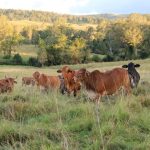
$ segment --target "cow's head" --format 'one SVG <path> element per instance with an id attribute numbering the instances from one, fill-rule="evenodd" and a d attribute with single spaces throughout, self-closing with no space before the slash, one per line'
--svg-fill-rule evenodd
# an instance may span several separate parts
<path id="1" fill-rule="evenodd" d="M 127 65 L 123 65 L 122 68 L 128 68 L 128 70 L 131 69 L 138 67 L 140 67 L 140 64 L 135 64 L 132 62 L 131 62 Z"/>
<path id="2" fill-rule="evenodd" d="M 5 80 L 7 83 L 14 84 L 14 83 L 17 84 L 17 80 L 16 82 L 17 77 L 15 78 L 9 78 L 5 77 Z"/>
<path id="3" fill-rule="evenodd" d="M 58 73 L 62 73 L 62 75 L 65 81 L 66 80 L 69 82 L 74 79 L 75 73 L 75 71 L 71 69 L 67 66 L 65 66 L 61 69 L 57 70 Z"/>
<path id="4" fill-rule="evenodd" d="M 33 78 L 36 80 L 38 80 L 40 76 L 40 73 L 37 71 L 33 73 Z"/>
<path id="5" fill-rule="evenodd" d="M 138 83 L 139 83 L 140 77 L 139 73 L 137 72 L 135 68 L 137 67 L 141 67 L 140 66 L 139 64 L 135 64 L 132 62 L 131 61 L 128 65 L 124 65 L 121 67 L 126 68 L 128 68 L 128 72 L 130 80 L 131 86 L 132 88 L 137 87 Z"/>

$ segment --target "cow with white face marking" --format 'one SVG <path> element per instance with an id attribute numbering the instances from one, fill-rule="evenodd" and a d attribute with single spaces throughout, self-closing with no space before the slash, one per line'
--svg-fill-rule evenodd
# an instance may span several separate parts
<path id="1" fill-rule="evenodd" d="M 136 69 L 134 68 L 139 67 L 141 66 L 139 64 L 135 64 L 132 62 L 131 61 L 128 65 L 124 65 L 121 67 L 126 68 L 128 68 L 128 72 L 130 80 L 131 85 L 131 89 L 132 88 L 138 87 L 137 86 L 140 80 L 140 75 L 136 70 Z"/>

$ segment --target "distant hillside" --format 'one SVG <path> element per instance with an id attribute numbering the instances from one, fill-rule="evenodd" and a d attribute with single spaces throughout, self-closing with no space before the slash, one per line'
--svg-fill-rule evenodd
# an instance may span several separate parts
<path id="1" fill-rule="evenodd" d="M 41 11 L 37 11 L 31 10 L 33 11 L 26 10 L 22 10 L 4 9 L 0 9 L 0 15 L 5 15 L 7 16 L 9 20 L 22 20 L 37 21 L 50 23 L 59 22 L 73 23 L 77 24 L 88 23 L 97 23 L 102 19 L 114 19 L 118 18 L 127 17 L 127 15 L 108 14 L 104 14 L 90 15 L 82 15 L 78 16 L 74 15 L 61 14 L 50 12 Z"/>

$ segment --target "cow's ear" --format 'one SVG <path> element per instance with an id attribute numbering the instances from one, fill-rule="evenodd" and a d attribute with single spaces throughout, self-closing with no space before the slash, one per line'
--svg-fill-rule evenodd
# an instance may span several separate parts
<path id="1" fill-rule="evenodd" d="M 62 73 L 62 71 L 61 70 L 57 70 L 57 73 Z"/>
<path id="2" fill-rule="evenodd" d="M 123 65 L 122 68 L 128 68 L 128 65 Z"/>
<path id="3" fill-rule="evenodd" d="M 134 67 L 140 67 L 140 64 L 135 64 Z"/>

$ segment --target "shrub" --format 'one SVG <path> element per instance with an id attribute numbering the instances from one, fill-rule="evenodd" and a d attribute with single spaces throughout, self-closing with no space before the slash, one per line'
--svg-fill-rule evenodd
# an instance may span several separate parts
<path id="1" fill-rule="evenodd" d="M 97 62 L 101 62 L 101 58 L 97 55 L 93 55 L 92 60 L 92 61 Z"/>
<path id="2" fill-rule="evenodd" d="M 109 62 L 114 61 L 114 56 L 112 54 L 108 54 L 107 56 L 103 58 L 104 63 L 105 62 Z"/>
<path id="3" fill-rule="evenodd" d="M 28 61 L 28 65 L 37 67 L 41 67 L 41 65 L 38 60 L 37 58 L 31 57 L 30 57 Z"/>
<path id="4" fill-rule="evenodd" d="M 22 58 L 20 54 L 15 54 L 13 58 L 13 62 L 16 64 L 22 64 L 23 62 Z"/>
<path id="5" fill-rule="evenodd" d="M 147 49 L 147 51 L 142 50 L 144 51 L 140 51 L 139 54 L 139 58 L 145 59 L 149 57 L 150 57 L 150 53 Z"/>
<path id="6" fill-rule="evenodd" d="M 3 56 L 3 59 L 10 59 L 12 57 L 10 55 L 7 55 Z"/>

